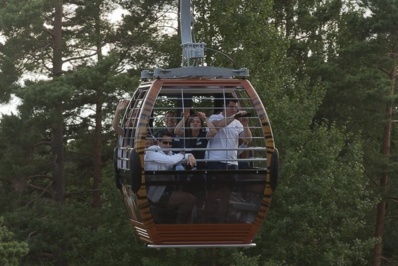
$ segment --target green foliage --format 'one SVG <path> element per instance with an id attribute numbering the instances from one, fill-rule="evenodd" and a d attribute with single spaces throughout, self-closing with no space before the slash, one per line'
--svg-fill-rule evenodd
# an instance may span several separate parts
<path id="1" fill-rule="evenodd" d="M 237 252 L 232 254 L 234 261 L 234 263 L 230 265 L 243 266 L 254 266 L 259 265 L 260 259 L 260 255 L 254 256 L 255 257 L 250 257 L 246 255 L 242 252 Z"/>
<path id="2" fill-rule="evenodd" d="M 367 180 L 364 180 L 361 152 L 361 145 L 356 142 L 346 145 L 349 135 L 345 136 L 336 129 L 330 130 L 320 126 L 314 133 L 308 132 L 307 136 L 302 135 L 301 147 L 284 155 L 281 174 L 282 179 L 274 199 L 272 208 L 264 229 L 264 235 L 259 239 L 273 239 L 272 243 L 264 242 L 265 250 L 269 250 L 270 245 L 275 245 L 280 248 L 264 256 L 286 260 L 288 264 L 297 265 L 314 264 L 313 257 L 317 258 L 317 265 L 351 265 L 355 264 L 366 265 L 366 260 L 375 242 L 367 225 L 366 220 L 369 211 L 376 203 L 367 189 Z"/>
<path id="3" fill-rule="evenodd" d="M 256 66 L 249 69 L 254 70 L 262 67 L 273 52 L 273 48 L 277 46 L 278 38 L 275 38 L 275 33 L 267 20 L 271 13 L 271 1 L 213 1 L 209 2 L 203 1 L 198 1 L 194 4 L 196 15 L 196 22 L 195 26 L 198 41 L 202 41 L 206 43 L 209 48 L 223 52 L 233 59 L 233 62 L 228 58 L 212 50 L 206 50 L 206 61 L 209 65 L 234 68 L 247 67 L 253 64 Z M 230 33 L 235 31 L 238 35 Z M 209 10 L 215 10 L 215 12 L 209 12 Z M 254 62 L 253 58 L 257 58 Z"/>
<path id="4" fill-rule="evenodd" d="M 2 145 L 0 152 L 0 169 L 1 173 L 0 178 L 5 189 L 4 197 L 0 208 L 4 211 L 13 209 L 23 202 L 27 195 L 26 192 L 31 187 L 35 192 L 35 187 L 39 186 L 48 187 L 49 169 L 48 163 L 49 143 L 45 141 L 48 137 L 48 132 L 38 127 L 42 120 L 26 116 L 25 121 L 14 115 L 9 116 L 3 116 L 1 123 L 0 134 L 0 138 Z"/>
<path id="5" fill-rule="evenodd" d="M 396 245 L 392 244 L 391 237 L 397 226 L 396 219 L 389 219 L 390 215 L 396 214 L 397 204 L 392 199 L 396 198 L 397 192 L 396 143 L 396 125 L 392 125 L 389 157 L 381 154 L 385 139 L 385 131 L 390 116 L 385 112 L 390 104 L 394 110 L 397 104 L 396 89 L 396 73 L 397 63 L 396 58 L 397 48 L 396 44 L 398 36 L 394 26 L 397 14 L 393 11 L 398 8 L 396 1 L 360 1 L 359 4 L 362 10 L 348 10 L 344 12 L 340 24 L 340 34 L 337 39 L 337 52 L 340 56 L 335 58 L 330 69 L 334 74 L 324 78 L 329 81 L 328 101 L 324 103 L 320 111 L 322 117 L 326 117 L 340 125 L 344 124 L 351 132 L 357 132 L 363 137 L 364 149 L 365 175 L 373 181 L 368 189 L 375 191 L 381 199 L 386 199 L 388 203 L 388 210 L 385 217 L 385 232 L 391 232 L 391 234 L 385 234 L 386 243 L 384 247 L 387 252 L 382 255 L 387 258 L 394 257 L 397 252 Z M 387 187 L 379 187 L 379 179 L 384 174 L 388 174 Z M 390 119 L 395 119 L 394 113 Z"/>
<path id="6" fill-rule="evenodd" d="M 29 251 L 27 242 L 22 241 L 17 241 L 15 238 L 13 233 L 9 231 L 9 229 L 4 225 L 4 221 L 3 217 L 0 217 L 0 264 L 6 266 L 14 266 L 18 265 L 21 260 Z"/>
<path id="7" fill-rule="evenodd" d="M 362 1 L 372 12 L 372 16 L 363 16 L 364 11 L 344 1 L 194 1 L 196 40 L 205 42 L 210 48 L 226 53 L 234 62 L 217 52 L 206 50 L 206 62 L 210 65 L 226 67 L 247 67 L 250 71 L 250 79 L 264 103 L 272 124 L 277 147 L 280 152 L 280 179 L 268 215 L 261 232 L 256 239 L 257 247 L 249 249 L 148 249 L 137 238 L 129 225 L 120 195 L 114 187 L 112 157 L 115 139 L 109 123 L 118 99 L 126 97 L 137 87 L 139 71 L 156 67 L 179 67 L 181 51 L 177 29 L 173 27 L 167 35 L 163 30 L 169 18 L 162 14 L 178 11 L 177 1 L 130 1 L 114 0 L 64 1 L 63 56 L 65 73 L 58 77 L 50 77 L 52 48 L 51 25 L 54 1 L 15 1 L 0 2 L 0 30 L 4 40 L 0 46 L 0 101 L 6 101 L 13 92 L 23 100 L 18 115 L 3 116 L 0 125 L 0 209 L 7 228 L 0 226 L 0 235 L 18 246 L 19 253 L 7 253 L 13 261 L 0 263 L 14 265 L 21 259 L 23 265 L 146 265 L 366 265 L 370 260 L 373 244 L 374 206 L 377 198 L 383 197 L 388 201 L 388 217 L 396 217 L 397 157 L 397 125 L 393 126 L 390 158 L 381 157 L 379 153 L 383 130 L 385 105 L 389 102 L 396 106 L 396 96 L 387 94 L 393 83 L 390 75 L 396 63 L 396 3 L 392 1 Z M 51 200 L 53 161 L 51 150 L 53 125 L 64 128 L 65 201 L 62 205 Z M 385 256 L 392 262 L 397 259 L 397 219 L 386 219 Z M 98 189 L 101 193 L 102 207 L 92 208 L 94 169 L 93 157 L 101 152 L 101 180 Z M 390 186 L 382 193 L 375 195 L 371 179 L 377 180 L 382 173 L 388 173 Z M 104 17 L 118 6 L 124 8 L 126 12 L 119 25 L 110 25 Z M 38 81 L 29 76 L 22 87 L 17 83 L 27 72 L 44 74 L 53 80 Z M 0 253 L 6 250 L 2 247 L 4 240 L 0 239 Z M 94 130 L 100 124 L 102 135 Z M 99 138 L 101 149 L 94 145 Z"/>
<path id="8" fill-rule="evenodd" d="M 191 265 L 196 266 L 206 265 L 251 266 L 260 265 L 260 255 L 250 257 L 244 254 L 246 253 L 236 248 L 202 248 L 198 249 L 190 248 L 185 249 L 163 249 L 157 251 L 158 256 L 154 257 L 152 252 L 149 251 L 149 256 L 143 256 L 141 260 L 143 266 L 158 265 L 165 266 L 170 265 Z"/>
<path id="9" fill-rule="evenodd" d="M 128 224 L 127 216 L 124 210 L 120 196 L 114 186 L 113 180 L 109 179 L 103 186 L 103 197 L 106 201 L 104 209 L 93 209 L 89 203 L 89 199 L 80 197 L 78 192 L 73 193 L 65 204 L 61 205 L 51 200 L 36 198 L 30 204 L 11 213 L 7 213 L 7 222 L 11 228 L 16 229 L 20 237 L 25 237 L 29 246 L 29 253 L 23 260 L 24 265 L 53 265 L 54 261 L 63 258 L 73 265 L 131 265 L 135 261 L 139 261 L 139 250 L 143 248 L 143 244 L 138 242 Z M 80 193 L 85 193 L 81 189 Z"/>
<path id="10" fill-rule="evenodd" d="M 272 77 L 272 82 L 257 83 L 257 88 L 267 104 L 273 127 L 277 146 L 280 152 L 280 181 L 263 229 L 256 242 L 264 252 L 263 258 L 267 263 L 279 265 L 351 265 L 356 264 L 365 265 L 375 242 L 372 238 L 372 230 L 367 221 L 369 210 L 375 206 L 376 200 L 368 190 L 369 183 L 364 174 L 363 159 L 363 148 L 359 137 L 335 126 L 324 123 L 314 123 L 313 119 L 325 95 L 325 88 L 320 84 L 311 85 L 310 79 L 298 81 L 298 77 L 285 70 L 291 67 L 274 64 L 274 70 L 278 70 Z M 278 76 L 283 71 L 285 76 Z"/>

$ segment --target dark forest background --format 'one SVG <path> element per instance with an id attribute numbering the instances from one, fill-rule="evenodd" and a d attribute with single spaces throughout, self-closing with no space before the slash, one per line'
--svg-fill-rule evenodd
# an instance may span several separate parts
<path id="1" fill-rule="evenodd" d="M 114 184 L 112 159 L 117 137 L 111 128 L 111 121 L 119 98 L 130 98 L 139 83 L 140 72 L 146 69 L 179 67 L 181 54 L 178 19 L 178 0 L 0 0 L 0 103 L 8 103 L 14 96 L 22 100 L 15 113 L 2 116 L 0 122 L 0 265 L 329 265 L 398 265 L 398 186 L 397 113 L 398 101 L 396 94 L 398 43 L 398 0 L 310 0 L 194 1 L 197 40 L 207 43 L 206 60 L 208 65 L 223 67 L 246 67 L 250 70 L 251 80 L 262 99 L 272 123 L 276 144 L 280 153 L 280 180 L 266 220 L 255 242 L 258 246 L 248 249 L 150 249 L 137 239 L 130 227 L 121 196 Z M 112 20 L 115 9 L 124 15 L 117 21 Z M 224 52 L 231 60 L 216 51 Z"/>

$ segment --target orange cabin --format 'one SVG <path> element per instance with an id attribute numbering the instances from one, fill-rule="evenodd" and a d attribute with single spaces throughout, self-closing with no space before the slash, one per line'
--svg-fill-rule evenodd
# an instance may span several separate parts
<path id="1" fill-rule="evenodd" d="M 123 118 L 124 135 L 120 137 L 119 145 L 115 150 L 115 174 L 117 186 L 121 191 L 132 225 L 139 238 L 151 247 L 203 247 L 254 246 L 253 240 L 265 219 L 271 200 L 272 195 L 276 188 L 278 175 L 278 152 L 275 146 L 271 126 L 265 109 L 257 93 L 249 81 L 244 78 L 245 69 L 240 69 L 241 78 L 231 78 L 238 72 L 217 74 L 222 69 L 202 67 L 196 67 L 196 77 L 175 78 L 173 74 L 160 72 L 156 74 L 143 72 L 143 77 L 148 79 L 139 86 L 133 96 Z M 179 144 L 170 148 L 171 152 L 199 154 L 195 160 L 200 167 L 177 170 L 173 168 L 166 170 L 147 170 L 144 158 L 148 150 L 147 140 L 156 144 L 156 132 L 166 128 L 163 119 L 167 112 L 175 115 L 176 124 L 184 118 L 182 114 L 188 109 L 193 113 L 201 112 L 209 116 L 223 111 L 224 105 L 231 98 L 238 99 L 237 110 L 247 110 L 248 126 L 253 136 L 249 143 L 239 143 L 228 149 L 213 148 L 209 145 L 187 146 L 188 140 L 201 145 L 201 141 L 187 135 L 173 136 L 173 143 L 177 140 Z M 178 221 L 179 209 L 172 204 L 156 202 L 148 195 L 160 188 L 164 188 L 163 194 L 174 195 L 190 195 L 195 201 L 189 212 L 189 219 L 183 222 Z M 221 169 L 207 168 L 212 163 L 216 161 L 207 154 L 214 152 L 231 152 L 237 156 L 238 167 Z M 189 127 L 184 123 L 184 131 Z"/>

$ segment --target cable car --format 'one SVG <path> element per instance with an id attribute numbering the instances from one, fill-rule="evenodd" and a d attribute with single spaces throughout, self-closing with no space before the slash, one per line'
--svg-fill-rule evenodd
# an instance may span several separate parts
<path id="1" fill-rule="evenodd" d="M 181 18 L 182 58 L 182 67 L 173 69 L 156 69 L 152 72 L 144 70 L 141 74 L 142 82 L 133 95 L 122 121 L 124 132 L 115 151 L 115 172 L 116 186 L 120 190 L 128 212 L 131 224 L 139 238 L 150 247 L 157 248 L 184 247 L 251 247 L 256 245 L 253 241 L 265 218 L 271 202 L 272 193 L 276 190 L 278 175 L 278 152 L 275 146 L 271 125 L 265 109 L 255 89 L 248 80 L 249 72 L 246 68 L 234 69 L 204 66 L 203 62 L 205 43 L 192 43 L 190 0 L 181 0 L 180 5 Z M 180 143 L 169 148 L 171 152 L 184 154 L 195 153 L 206 154 L 201 158 L 196 158 L 196 163 L 202 167 L 179 170 L 172 168 L 165 170 L 146 170 L 145 154 L 154 146 L 148 147 L 147 142 L 156 142 L 160 139 L 154 139 L 155 131 L 167 130 L 162 120 L 166 114 L 172 114 L 172 119 L 179 121 L 184 118 L 183 113 L 187 110 L 193 113 L 201 112 L 209 116 L 225 111 L 225 104 L 231 100 L 237 101 L 237 108 L 247 111 L 248 126 L 252 136 L 250 143 L 236 143 L 233 148 L 215 148 L 210 145 L 193 147 L 187 147 L 188 136 L 173 136 L 173 142 Z M 169 196 L 173 194 L 186 195 L 195 200 L 188 212 L 190 218 L 184 221 L 178 220 L 179 210 L 175 205 L 154 200 L 150 195 L 159 190 L 162 198 L 166 192 Z M 206 166 L 219 161 L 208 155 L 213 152 L 231 152 L 237 156 L 234 161 L 239 167 L 220 169 L 211 169 Z M 214 139 L 208 138 L 209 144 Z M 216 128 L 217 133 L 222 128 Z M 225 139 L 225 141 L 238 141 Z"/>

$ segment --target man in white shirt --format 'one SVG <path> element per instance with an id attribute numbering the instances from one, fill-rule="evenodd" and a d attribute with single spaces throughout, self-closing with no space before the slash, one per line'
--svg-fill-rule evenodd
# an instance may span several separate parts
<path id="1" fill-rule="evenodd" d="M 177 214 L 176 223 L 190 223 L 192 218 L 192 210 L 196 202 L 196 197 L 192 194 L 174 189 L 173 186 L 149 186 L 147 191 L 148 195 L 147 196 L 150 201 L 159 207 L 166 208 L 171 211 L 176 211 Z M 172 135 L 168 132 L 161 132 L 158 136 L 158 145 L 152 145 L 147 150 L 144 157 L 145 170 L 159 171 L 164 170 L 173 170 L 173 166 L 181 162 L 185 158 L 188 164 L 193 167 L 196 166 L 196 162 L 195 157 L 191 154 L 185 154 L 181 153 L 173 154 L 170 148 L 171 148 L 173 140 Z"/>
<path id="2" fill-rule="evenodd" d="M 217 130 L 217 134 L 209 141 L 208 150 L 208 154 L 207 169 L 220 170 L 234 170 L 238 169 L 238 161 L 237 161 L 239 142 L 249 143 L 252 139 L 252 134 L 248 125 L 249 119 L 246 117 L 247 111 L 239 111 L 237 106 L 238 100 L 230 96 L 224 100 L 223 109 L 221 113 L 210 116 L 209 120 Z M 222 185 L 212 187 L 208 189 L 207 199 L 204 210 L 206 222 L 217 223 L 223 223 L 227 221 L 227 214 L 229 205 L 229 201 L 232 191 L 229 184 L 220 184 Z M 215 174 L 209 175 L 209 180 L 222 181 L 227 182 L 235 175 L 225 174 Z M 240 121 L 235 118 L 240 117 Z"/>
<path id="3" fill-rule="evenodd" d="M 210 116 L 209 121 L 214 125 L 217 130 L 217 134 L 209 141 L 208 159 L 207 166 L 208 169 L 238 169 L 237 155 L 238 155 L 237 149 L 239 145 L 239 140 L 245 143 L 249 143 L 253 137 L 250 129 L 248 126 L 249 119 L 244 116 L 248 113 L 245 111 L 239 111 L 237 106 L 238 100 L 234 98 L 226 98 L 224 104 L 224 108 L 221 113 Z M 235 118 L 240 117 L 240 121 Z"/>

